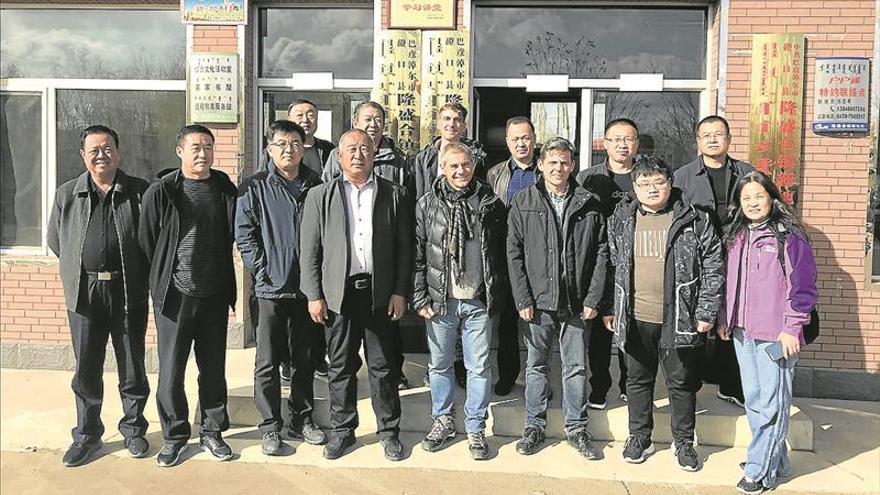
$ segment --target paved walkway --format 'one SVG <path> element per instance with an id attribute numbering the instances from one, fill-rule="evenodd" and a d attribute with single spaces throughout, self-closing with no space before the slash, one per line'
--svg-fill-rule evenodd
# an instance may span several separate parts
<path id="1" fill-rule="evenodd" d="M 526 457 L 515 454 L 515 437 L 489 437 L 497 456 L 483 463 L 470 460 L 464 436 L 443 452 L 429 454 L 417 447 L 422 435 L 413 433 L 401 435 L 410 456 L 399 464 L 385 461 L 374 434 L 359 435 L 358 448 L 338 461 L 327 461 L 321 457 L 321 448 L 293 442 L 296 452 L 288 457 L 268 458 L 260 454 L 259 435 L 255 428 L 233 428 L 226 435 L 237 454 L 231 466 L 202 463 L 209 459 L 192 440 L 183 465 L 167 471 L 157 468 L 153 459 L 135 460 L 126 458 L 115 424 L 120 408 L 114 372 L 106 374 L 104 418 L 107 432 L 101 458 L 79 469 L 61 469 L 60 455 L 70 442 L 69 430 L 75 418 L 69 372 L 4 369 L 0 371 L 0 448 L 3 452 L 34 453 L 2 456 L 3 493 L 24 493 L 16 489 L 7 492 L 6 488 L 32 486 L 22 482 L 22 475 L 36 483 L 46 470 L 56 473 L 44 486 L 47 490 L 53 487 L 68 488 L 64 481 L 90 483 L 112 471 L 117 480 L 117 465 L 142 473 L 145 485 L 128 485 L 121 473 L 115 486 L 129 493 L 152 493 L 170 479 L 170 473 L 202 472 L 223 473 L 210 478 L 211 484 L 228 479 L 231 473 L 249 478 L 266 470 L 283 474 L 286 464 L 291 473 L 316 473 L 329 468 L 328 475 L 347 481 L 338 493 L 376 493 L 384 478 L 397 480 L 384 493 L 484 493 L 489 488 L 494 493 L 570 493 L 568 483 L 542 485 L 544 478 L 565 481 L 595 482 L 607 487 L 650 486 L 677 486 L 672 492 L 690 492 L 693 487 L 711 488 L 693 493 L 731 493 L 741 474 L 737 465 L 745 456 L 743 448 L 697 447 L 705 465 L 697 474 L 678 470 L 668 446 L 664 445 L 642 465 L 629 465 L 620 459 L 621 443 L 604 444 L 606 459 L 591 463 L 580 457 L 564 442 L 554 441 L 535 456 Z M 820 493 L 880 493 L 880 403 L 845 401 L 796 399 L 796 404 L 815 421 L 815 452 L 793 452 L 794 476 L 779 487 L 779 492 Z M 447 491 L 433 485 L 425 474 L 433 471 L 455 472 L 480 484 L 482 479 L 522 479 L 524 484 L 485 486 L 480 489 Z M 254 350 L 230 351 L 228 357 L 228 382 L 229 388 L 250 386 Z M 146 410 L 152 428 L 148 436 L 155 454 L 161 442 L 155 403 L 152 396 Z M 186 377 L 191 409 L 195 406 L 196 367 L 191 363 Z M 317 493 L 338 492 L 326 478 L 321 477 Z M 27 473 L 11 467 L 31 464 L 48 468 L 29 469 Z M 359 477 L 360 469 L 375 475 Z M 151 386 L 155 387 L 156 375 L 150 375 Z M 535 488 L 523 491 L 516 489 L 530 487 L 533 480 Z M 620 493 L 624 492 L 602 490 L 597 493 Z M 364 489 L 356 489 L 360 479 Z"/>

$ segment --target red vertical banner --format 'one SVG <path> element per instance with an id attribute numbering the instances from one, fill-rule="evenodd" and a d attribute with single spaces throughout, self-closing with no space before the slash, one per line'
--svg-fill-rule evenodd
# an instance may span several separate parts
<path id="1" fill-rule="evenodd" d="M 800 34 L 767 34 L 753 36 L 750 105 L 749 160 L 756 169 L 769 175 L 779 187 L 785 200 L 791 205 L 797 201 L 800 181 L 801 155 L 801 145 L 803 137 L 804 59 L 804 36 Z"/>

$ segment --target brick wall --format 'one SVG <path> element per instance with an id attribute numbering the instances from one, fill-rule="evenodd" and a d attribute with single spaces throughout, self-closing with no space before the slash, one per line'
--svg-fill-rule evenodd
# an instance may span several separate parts
<path id="1" fill-rule="evenodd" d="M 730 4 L 729 23 L 726 115 L 731 123 L 733 137 L 732 156 L 748 157 L 748 140 L 751 39 L 755 33 L 804 33 L 806 38 L 803 163 L 800 212 L 813 242 L 819 270 L 820 310 L 822 318 L 822 336 L 801 354 L 800 366 L 822 368 L 880 371 L 880 291 L 869 287 L 865 251 L 865 223 L 867 212 L 870 138 L 823 138 L 812 133 L 814 67 L 816 56 L 843 56 L 872 57 L 876 17 L 875 0 L 745 1 L 732 0 Z"/>

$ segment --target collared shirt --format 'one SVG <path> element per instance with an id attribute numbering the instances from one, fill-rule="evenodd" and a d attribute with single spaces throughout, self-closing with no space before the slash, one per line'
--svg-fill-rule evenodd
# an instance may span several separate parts
<path id="1" fill-rule="evenodd" d="M 520 162 L 511 157 L 507 165 L 512 169 L 507 191 L 507 203 L 509 204 L 516 193 L 536 183 L 537 177 L 536 171 L 537 169 L 536 165 L 532 164 L 524 168 L 520 166 Z"/>
<path id="2" fill-rule="evenodd" d="M 371 174 L 366 183 L 359 188 L 356 187 L 343 175 L 343 185 L 348 227 L 348 240 L 350 253 L 349 276 L 365 273 L 372 274 L 373 270 L 372 238 L 373 232 L 373 206 L 376 189 L 375 177 Z"/>
<path id="3" fill-rule="evenodd" d="M 90 177 L 88 183 L 91 206 L 91 212 L 82 248 L 82 268 L 87 272 L 110 271 L 118 271 L 122 269 L 121 251 L 114 216 L 112 197 L 113 190 L 116 186 L 115 182 L 103 197 Z"/>

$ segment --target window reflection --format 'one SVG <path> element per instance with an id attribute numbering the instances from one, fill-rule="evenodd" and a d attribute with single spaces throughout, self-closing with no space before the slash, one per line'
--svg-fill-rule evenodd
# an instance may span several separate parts
<path id="1" fill-rule="evenodd" d="M 179 80 L 185 78 L 185 27 L 180 24 L 178 11 L 74 10 L 27 10 L 3 9 L 0 18 L 0 78 L 67 78 Z"/>
<path id="2" fill-rule="evenodd" d="M 567 74 L 573 78 L 616 78 L 622 73 L 663 73 L 666 78 L 704 79 L 706 13 L 704 9 L 614 9 L 559 7 L 544 7 L 534 8 L 477 6 L 474 18 L 475 77 L 523 77 L 528 74 Z"/>
<path id="3" fill-rule="evenodd" d="M 677 168 L 693 160 L 697 154 L 694 129 L 698 120 L 699 110 L 699 93 L 690 92 L 637 93 L 621 92 L 596 92 L 594 96 L 593 117 L 592 164 L 600 163 L 606 159 L 602 141 L 605 123 L 620 117 L 632 119 L 639 127 L 639 155 L 655 155 L 661 157 L 673 168 Z"/>
<path id="4" fill-rule="evenodd" d="M 262 77 L 287 78 L 294 72 L 312 71 L 333 72 L 335 78 L 372 78 L 373 52 L 373 8 L 298 8 L 294 9 L 265 9 L 261 11 L 261 29 L 263 34 L 260 47 L 260 73 Z"/>
<path id="5" fill-rule="evenodd" d="M 175 153 L 175 138 L 177 130 L 185 123 L 185 94 L 181 92 L 137 91 L 59 90 L 57 94 L 57 182 L 59 186 L 68 180 L 75 178 L 85 170 L 79 151 L 80 147 L 79 139 L 82 129 L 90 125 L 103 124 L 115 129 L 120 137 L 119 153 L 121 157 L 120 166 L 127 174 L 150 180 L 162 169 L 179 166 L 179 160 Z"/>
<path id="6" fill-rule="evenodd" d="M 41 158 L 42 143 L 41 122 L 41 114 L 42 108 L 40 95 L 2 94 L 0 98 L 0 218 L 2 222 L 0 233 L 0 244 L 4 247 L 41 246 L 41 177 L 42 173 Z"/>

